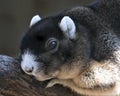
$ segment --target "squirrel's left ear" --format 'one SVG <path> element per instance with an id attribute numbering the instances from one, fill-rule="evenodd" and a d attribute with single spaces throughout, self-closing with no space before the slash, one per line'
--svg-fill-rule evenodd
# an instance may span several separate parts
<path id="1" fill-rule="evenodd" d="M 38 15 L 37 15 L 33 16 L 33 18 L 31 20 L 29 28 L 30 27 L 32 26 L 41 20 L 41 17 Z"/>
<path id="2" fill-rule="evenodd" d="M 76 33 L 75 35 L 76 29 L 76 27 L 74 21 L 68 16 L 64 16 L 61 21 L 59 25 L 60 28 L 63 32 L 66 37 L 70 39 L 75 39 L 76 37 Z"/>

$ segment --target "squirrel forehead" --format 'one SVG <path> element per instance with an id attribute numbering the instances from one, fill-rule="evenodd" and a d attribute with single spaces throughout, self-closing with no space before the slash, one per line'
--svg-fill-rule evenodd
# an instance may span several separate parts
<path id="1" fill-rule="evenodd" d="M 62 39 L 63 35 L 63 34 L 58 25 L 59 22 L 55 20 L 53 19 L 55 18 L 49 18 L 51 17 L 47 18 L 44 18 L 33 26 L 28 30 L 27 35 L 32 36 L 41 36 L 47 38 L 52 37 L 56 37 L 58 39 Z"/>

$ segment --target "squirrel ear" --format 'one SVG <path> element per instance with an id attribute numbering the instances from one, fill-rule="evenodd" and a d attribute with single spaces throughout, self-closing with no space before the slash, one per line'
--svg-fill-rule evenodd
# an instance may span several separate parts
<path id="1" fill-rule="evenodd" d="M 31 20 L 29 28 L 30 27 L 32 26 L 41 20 L 41 17 L 38 15 L 37 15 L 33 16 L 33 18 Z"/>
<path id="2" fill-rule="evenodd" d="M 61 29 L 67 38 L 71 39 L 75 39 L 76 37 L 75 33 L 76 31 L 76 27 L 74 21 L 68 16 L 64 16 L 61 21 L 59 25 L 60 29 Z"/>

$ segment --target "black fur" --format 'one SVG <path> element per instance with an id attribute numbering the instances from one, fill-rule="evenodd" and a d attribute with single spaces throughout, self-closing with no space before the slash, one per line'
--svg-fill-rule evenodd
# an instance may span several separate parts
<path id="1" fill-rule="evenodd" d="M 44 74 L 48 74 L 55 71 L 60 69 L 62 65 L 67 64 L 68 68 L 68 69 L 72 70 L 72 64 L 78 64 L 75 62 L 79 61 L 78 67 L 81 68 L 80 71 L 81 73 L 83 69 L 88 67 L 89 63 L 89 61 L 94 60 L 98 62 L 110 61 L 111 63 L 110 64 L 116 65 L 120 68 L 120 61 L 119 63 L 120 55 L 119 57 L 120 41 L 120 0 L 99 0 L 95 3 L 87 6 L 82 6 L 69 9 L 66 10 L 54 15 L 55 16 L 49 16 L 44 18 L 40 21 L 31 27 L 26 33 L 21 42 L 21 48 L 20 46 L 22 56 L 25 52 L 27 50 L 31 51 L 36 57 L 36 61 L 40 63 L 40 64 L 43 63 L 41 71 L 42 70 L 44 70 Z M 76 33 L 76 37 L 74 40 L 66 38 L 59 26 L 59 24 L 61 20 L 64 16 L 69 16 L 75 23 L 76 28 L 77 28 Z M 54 38 L 59 42 L 57 50 L 49 50 L 45 47 L 46 41 L 50 38 Z"/>

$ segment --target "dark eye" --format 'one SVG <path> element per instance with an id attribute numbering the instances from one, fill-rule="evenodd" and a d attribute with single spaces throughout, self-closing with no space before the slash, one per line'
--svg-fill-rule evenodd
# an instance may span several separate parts
<path id="1" fill-rule="evenodd" d="M 46 43 L 45 46 L 48 50 L 56 49 L 58 47 L 58 43 L 57 39 L 53 38 L 49 38 Z"/>

